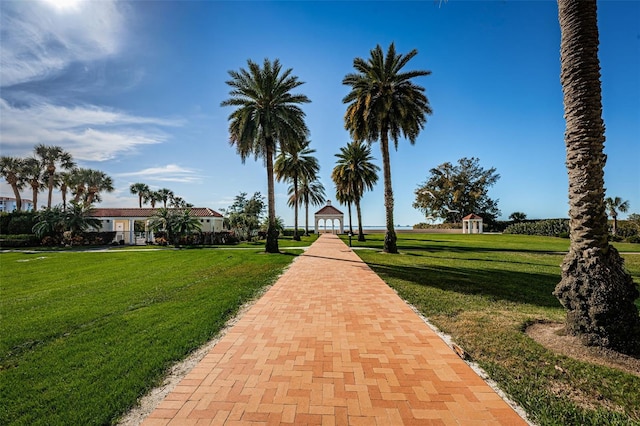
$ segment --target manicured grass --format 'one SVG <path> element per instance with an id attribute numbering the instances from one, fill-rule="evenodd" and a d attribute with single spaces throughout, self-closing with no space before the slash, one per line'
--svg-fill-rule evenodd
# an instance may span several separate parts
<path id="1" fill-rule="evenodd" d="M 568 249 L 568 241 L 555 238 L 503 235 L 398 234 L 399 255 L 389 255 L 376 250 L 358 250 L 357 254 L 407 301 L 418 308 L 431 322 L 448 334 L 519 404 L 524 408 L 534 421 L 542 425 L 619 425 L 640 424 L 640 377 L 562 356 L 556 355 L 531 339 L 522 331 L 534 321 L 563 321 L 565 312 L 552 293 L 560 278 L 560 264 L 564 255 L 554 253 Z M 636 282 L 640 282 L 640 254 L 625 255 L 626 265 Z M 353 242 L 354 246 L 382 247 L 384 234 L 369 234 L 366 243 Z"/>
<path id="2" fill-rule="evenodd" d="M 83 425 L 112 423 L 136 403 L 138 398 L 159 382 L 170 366 L 213 337 L 241 305 L 274 280 L 293 259 L 295 255 L 267 255 L 258 250 L 167 250 L 142 252 L 72 253 L 68 252 L 27 254 L 9 253 L 0 254 L 0 282 L 2 290 L 2 307 L 0 349 L 0 424 L 33 425 Z"/>

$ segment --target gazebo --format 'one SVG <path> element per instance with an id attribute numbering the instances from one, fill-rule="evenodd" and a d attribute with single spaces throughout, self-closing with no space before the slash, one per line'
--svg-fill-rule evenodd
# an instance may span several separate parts
<path id="1" fill-rule="evenodd" d="M 327 203 L 325 206 L 315 213 L 315 233 L 323 232 L 327 232 L 336 233 L 339 229 L 339 233 L 343 233 L 344 223 L 344 214 L 339 210 L 331 205 L 331 201 L 327 199 Z M 319 230 L 319 224 L 322 219 L 324 227 L 323 230 Z M 331 223 L 331 227 L 328 231 L 327 227 L 327 223 L 329 220 Z M 335 221 L 338 221 L 338 229 L 336 229 L 335 225 Z"/>
<path id="2" fill-rule="evenodd" d="M 479 234 L 483 233 L 483 220 L 480 216 L 473 214 L 469 214 L 462 219 L 462 234 Z"/>

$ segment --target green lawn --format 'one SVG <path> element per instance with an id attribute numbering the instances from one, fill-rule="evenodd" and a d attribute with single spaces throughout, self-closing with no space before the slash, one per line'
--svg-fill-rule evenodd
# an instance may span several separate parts
<path id="1" fill-rule="evenodd" d="M 565 239 L 511 235 L 398 234 L 399 255 L 389 255 L 376 250 L 358 250 L 357 254 L 406 300 L 416 307 L 435 325 L 454 339 L 512 398 L 520 404 L 537 423 L 544 425 L 618 425 L 640 424 L 640 377 L 553 354 L 524 334 L 525 325 L 535 321 L 564 321 L 564 310 L 551 293 L 560 279 L 560 264 L 564 255 L 556 253 L 567 250 L 569 242 Z M 636 283 L 640 283 L 640 254 L 624 255 L 627 267 Z M 369 234 L 365 243 L 352 242 L 353 246 L 382 248 L 384 234 Z M 619 250 L 639 252 L 638 245 L 616 244 Z"/>
<path id="2" fill-rule="evenodd" d="M 139 397 L 159 382 L 168 368 L 217 334 L 226 321 L 235 314 L 240 305 L 254 297 L 265 286 L 273 282 L 299 251 L 286 255 L 267 255 L 261 250 L 204 250 L 120 251 L 103 253 L 41 252 L 36 254 L 0 253 L 1 314 L 0 363 L 0 425 L 69 425 L 110 424 L 134 405 Z"/>

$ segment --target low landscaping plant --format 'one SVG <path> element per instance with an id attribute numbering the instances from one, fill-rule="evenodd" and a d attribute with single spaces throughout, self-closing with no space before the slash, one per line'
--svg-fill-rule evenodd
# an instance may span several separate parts
<path id="1" fill-rule="evenodd" d="M 14 252 L 0 254 L 0 282 L 2 286 L 2 308 L 0 342 L 0 425 L 96 425 L 113 424 L 134 405 L 143 394 L 160 383 L 169 367 L 215 336 L 242 304 L 254 297 L 266 286 L 273 282 L 294 257 L 286 255 L 265 256 L 260 250 L 183 250 L 92 252 L 40 252 L 32 254 Z"/>
<path id="2" fill-rule="evenodd" d="M 398 234 L 399 255 L 389 255 L 377 250 L 358 250 L 357 254 L 403 298 L 413 305 L 434 324 L 461 346 L 471 360 L 477 362 L 504 391 L 523 408 L 534 422 L 541 425 L 625 425 L 640 424 L 640 376 L 555 353 L 527 336 L 525 330 L 531 323 L 564 322 L 565 311 L 552 293 L 560 278 L 560 264 L 570 242 L 564 239 L 518 235 L 476 235 Z M 640 257 L 637 246 L 630 244 L 615 244 L 621 252 L 635 251 L 637 253 L 624 255 L 626 266 L 636 283 L 640 283 Z M 354 246 L 382 248 L 384 234 L 370 234 L 366 243 L 354 242 Z"/>

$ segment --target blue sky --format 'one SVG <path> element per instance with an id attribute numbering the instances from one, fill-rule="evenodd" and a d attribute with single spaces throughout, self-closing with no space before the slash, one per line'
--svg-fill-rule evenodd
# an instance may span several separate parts
<path id="1" fill-rule="evenodd" d="M 247 60 L 278 59 L 305 83 L 298 89 L 313 101 L 304 106 L 312 144 L 321 165 L 320 177 L 331 200 L 336 196 L 330 176 L 338 150 L 350 140 L 343 126 L 344 97 L 349 89 L 340 83 L 352 67 L 354 57 L 366 57 L 378 43 L 385 49 L 393 41 L 401 54 L 416 48 L 419 53 L 406 68 L 431 70 L 432 74 L 415 82 L 425 87 L 433 112 L 414 146 L 402 139 L 391 157 L 396 223 L 409 226 L 425 220 L 422 213 L 412 207 L 416 187 L 427 180 L 430 168 L 465 157 L 478 157 L 483 168 L 496 167 L 501 179 L 490 191 L 506 219 L 513 211 L 524 211 L 529 218 L 566 217 L 568 211 L 562 97 L 559 75 L 559 28 L 555 1 L 447 1 L 377 2 L 121 1 L 0 1 L 0 147 L 3 155 L 29 156 L 35 144 L 59 145 L 71 152 L 81 166 L 100 169 L 114 178 L 116 192 L 104 195 L 102 207 L 136 207 L 138 198 L 129 193 L 129 184 L 142 181 L 155 189 L 167 187 L 192 204 L 218 210 L 228 207 L 239 192 L 266 192 L 266 173 L 262 161 L 248 160 L 244 166 L 228 140 L 228 116 L 233 110 L 219 106 L 228 96 L 228 71 L 246 67 Z M 604 172 L 608 196 L 619 196 L 630 202 L 632 212 L 640 212 L 640 1 L 603 1 L 599 3 L 600 51 L 608 161 Z M 368 226 L 384 225 L 382 178 L 377 187 L 363 198 L 363 222 Z M 294 212 L 286 206 L 286 184 L 276 185 L 277 214 L 292 226 Z M 12 196 L 4 180 L 0 187 L 2 196 Z M 380 164 L 379 143 L 373 143 L 373 154 Z"/>

